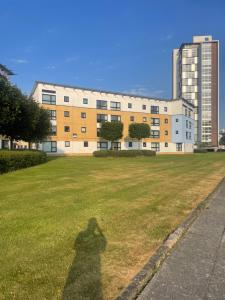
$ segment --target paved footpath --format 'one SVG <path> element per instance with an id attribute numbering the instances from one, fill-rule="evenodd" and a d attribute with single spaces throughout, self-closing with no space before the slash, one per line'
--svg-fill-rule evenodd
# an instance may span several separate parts
<path id="1" fill-rule="evenodd" d="M 208 209 L 204 210 L 188 230 L 183 239 L 178 242 L 171 254 L 165 261 L 160 269 L 145 288 L 137 299 L 140 300 L 162 300 L 166 299 L 175 300 L 191 300 L 202 299 L 225 300 L 225 181 L 213 196 L 213 200 L 209 205 Z"/>

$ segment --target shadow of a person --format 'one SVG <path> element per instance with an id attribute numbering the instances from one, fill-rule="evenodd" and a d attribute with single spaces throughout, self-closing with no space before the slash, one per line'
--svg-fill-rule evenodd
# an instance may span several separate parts
<path id="1" fill-rule="evenodd" d="M 87 228 L 79 233 L 75 241 L 74 248 L 76 251 L 76 255 L 72 264 L 65 284 L 64 289 L 62 296 L 62 300 L 69 300 L 67 299 L 76 300 L 102 300 L 103 298 L 102 294 L 101 271 L 101 259 L 100 254 L 105 250 L 107 242 L 105 237 L 100 228 L 97 222 L 96 218 L 89 219 Z"/>

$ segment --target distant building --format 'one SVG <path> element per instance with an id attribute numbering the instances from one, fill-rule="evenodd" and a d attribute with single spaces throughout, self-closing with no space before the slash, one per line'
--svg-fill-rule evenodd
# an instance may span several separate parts
<path id="1" fill-rule="evenodd" d="M 156 151 L 160 153 L 187 153 L 193 152 L 194 136 L 194 106 L 190 103 L 183 99 L 169 100 L 123 93 L 78 87 L 37 81 L 31 94 L 34 99 L 42 106 L 49 111 L 52 125 L 51 136 L 42 143 L 40 148 L 48 153 L 57 154 L 90 154 L 97 150 L 116 149 L 130 150 L 139 149 L 139 144 L 137 140 L 129 138 L 128 128 L 130 123 L 145 123 L 150 125 L 151 129 L 151 133 L 150 137 L 142 140 L 141 148 Z M 112 143 L 99 137 L 99 131 L 103 121 L 123 121 L 124 127 L 123 138 Z"/>
<path id="2" fill-rule="evenodd" d="M 8 79 L 9 77 L 10 76 L 15 74 L 5 66 L 1 64 L 0 65 L 0 77 L 4 77 Z"/>
<path id="3" fill-rule="evenodd" d="M 173 49 L 173 99 L 184 98 L 195 106 L 195 142 L 198 144 L 204 144 L 207 146 L 218 147 L 219 133 L 219 41 L 212 39 L 212 36 L 193 36 L 193 43 L 183 43 L 179 49 Z"/>

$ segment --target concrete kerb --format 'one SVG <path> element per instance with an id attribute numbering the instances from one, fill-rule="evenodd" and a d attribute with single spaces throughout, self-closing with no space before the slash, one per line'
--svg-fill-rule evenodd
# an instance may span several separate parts
<path id="1" fill-rule="evenodd" d="M 214 197 L 218 192 L 222 184 L 225 183 L 225 178 L 223 178 L 212 192 L 194 209 L 184 222 L 179 225 L 172 233 L 167 236 L 163 243 L 158 249 L 154 255 L 148 261 L 137 275 L 133 278 L 129 284 L 121 293 L 115 300 L 133 300 L 137 298 L 137 297 L 153 277 L 168 255 L 169 255 L 176 244 L 184 235 L 192 224 L 200 214 L 203 210 L 207 208 Z"/>

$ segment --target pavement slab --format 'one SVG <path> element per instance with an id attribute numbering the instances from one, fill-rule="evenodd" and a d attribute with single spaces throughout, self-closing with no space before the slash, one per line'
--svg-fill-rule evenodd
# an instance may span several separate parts
<path id="1" fill-rule="evenodd" d="M 180 300 L 184 299 L 191 300 L 205 300 L 210 299 L 217 300 L 225 300 L 225 182 L 223 182 L 213 196 L 208 206 L 199 216 L 194 222 L 183 237 L 178 241 L 171 254 L 166 259 L 159 270 L 137 298 L 139 300 Z"/>

